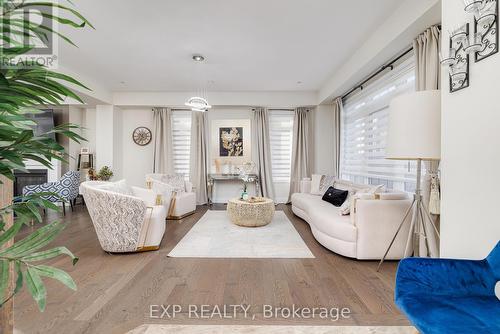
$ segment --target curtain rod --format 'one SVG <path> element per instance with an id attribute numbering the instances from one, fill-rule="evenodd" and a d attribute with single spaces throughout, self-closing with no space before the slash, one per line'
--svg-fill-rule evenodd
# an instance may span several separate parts
<path id="1" fill-rule="evenodd" d="M 413 46 L 411 46 L 411 47 L 395 58 L 388 63 L 384 65 L 378 70 L 360 83 L 355 86 L 350 90 L 348 92 L 341 96 L 341 99 L 344 99 L 358 89 L 364 90 L 363 89 L 365 84 L 371 80 L 389 67 L 392 70 L 394 68 L 393 64 L 405 56 L 412 51 L 413 51 Z M 441 30 L 442 26 L 441 24 L 437 24 L 436 27 Z"/>
<path id="2" fill-rule="evenodd" d="M 392 70 L 394 69 L 394 63 L 395 63 L 402 58 L 408 54 L 412 51 L 413 51 L 413 45 L 412 47 L 408 49 L 398 56 L 386 64 L 381 67 L 375 72 L 361 82 L 353 87 L 353 88 L 343 95 L 342 94 L 341 99 L 345 99 L 348 96 L 354 92 L 359 89 L 363 90 L 365 84 L 377 76 L 384 71 L 389 68 Z"/>

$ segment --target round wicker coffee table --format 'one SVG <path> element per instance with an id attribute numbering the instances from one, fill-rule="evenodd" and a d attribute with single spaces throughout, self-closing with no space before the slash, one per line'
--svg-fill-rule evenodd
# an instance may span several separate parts
<path id="1" fill-rule="evenodd" d="M 254 227 L 265 226 L 271 222 L 275 211 L 275 206 L 273 200 L 266 198 L 262 198 L 262 201 L 258 202 L 250 202 L 237 199 L 230 199 L 227 206 L 227 211 L 231 222 L 237 225 L 247 227 Z"/>

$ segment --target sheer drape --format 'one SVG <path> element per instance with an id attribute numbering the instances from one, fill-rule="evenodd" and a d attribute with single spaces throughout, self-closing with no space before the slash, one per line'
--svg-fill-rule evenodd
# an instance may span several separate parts
<path id="1" fill-rule="evenodd" d="M 153 141 L 154 145 L 153 156 L 153 173 L 174 174 L 173 153 L 173 143 L 171 119 L 172 115 L 172 110 L 169 108 L 153 108 L 153 122 L 154 126 L 153 133 Z"/>
<path id="2" fill-rule="evenodd" d="M 439 26 L 432 26 L 414 40 L 413 44 L 415 56 L 416 74 L 416 91 L 440 89 L 441 73 L 441 69 L 439 55 L 441 36 L 441 32 Z M 422 181 L 422 192 L 424 205 L 427 205 L 431 214 L 436 215 L 440 215 L 440 186 L 438 170 L 439 168 L 439 161 L 424 161 L 427 172 Z M 438 256 L 438 243 L 433 233 L 430 233 L 428 241 L 431 255 Z M 420 254 L 426 254 L 425 249 L 425 241 L 421 238 L 420 247 Z M 427 231 L 432 231 L 432 226 L 427 226 Z M 435 223 L 438 223 L 438 216 L 434 216 Z"/>
<path id="3" fill-rule="evenodd" d="M 257 154 L 256 168 L 260 179 L 260 188 L 263 196 L 268 198 L 275 199 L 275 195 L 272 174 L 272 164 L 270 144 L 269 125 L 269 118 L 268 111 L 266 108 L 258 107 L 254 109 L 253 121 L 254 137 Z"/>
<path id="4" fill-rule="evenodd" d="M 207 161 L 208 143 L 207 145 L 208 137 L 208 112 L 193 112 L 192 115 L 191 140 L 190 175 L 190 180 L 194 186 L 197 198 L 197 204 L 202 205 L 208 203 L 207 186 Z"/>
<path id="5" fill-rule="evenodd" d="M 312 152 L 313 152 L 311 148 L 313 138 L 312 125 L 312 116 L 309 108 L 300 107 L 295 109 L 293 134 L 292 157 L 290 187 L 288 202 L 292 201 L 290 196 L 294 193 L 299 192 L 300 188 L 300 181 L 306 177 L 310 177 L 313 169 Z"/>
<path id="6" fill-rule="evenodd" d="M 339 97 L 334 100 L 333 111 L 333 158 L 334 176 L 340 179 L 340 165 L 341 157 L 340 159 L 341 149 L 341 114 L 343 106 L 343 102 L 341 97 Z"/>

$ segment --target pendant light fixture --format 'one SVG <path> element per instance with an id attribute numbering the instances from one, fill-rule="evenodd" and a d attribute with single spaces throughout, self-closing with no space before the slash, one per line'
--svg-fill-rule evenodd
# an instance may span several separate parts
<path id="1" fill-rule="evenodd" d="M 200 90 L 200 93 L 196 95 L 189 98 L 185 103 L 187 107 L 191 108 L 192 111 L 199 112 L 206 112 L 212 107 L 208 102 L 206 96 L 206 90 Z M 194 61 L 198 63 L 204 62 L 205 58 L 203 55 L 199 54 L 194 54 L 192 57 L 193 61 Z"/>

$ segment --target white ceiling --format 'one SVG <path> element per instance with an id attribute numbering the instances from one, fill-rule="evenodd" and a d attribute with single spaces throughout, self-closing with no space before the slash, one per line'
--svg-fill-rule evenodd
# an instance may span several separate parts
<path id="1" fill-rule="evenodd" d="M 60 43 L 60 65 L 92 78 L 112 91 L 189 91 L 203 88 L 214 91 L 316 91 L 349 58 L 378 25 L 396 9 L 400 0 L 166 0 L 131 1 L 127 0 L 75 0 L 76 8 L 93 23 L 97 30 L 86 29 L 79 31 L 63 29 L 80 48 L 76 48 Z M 207 58 L 203 63 L 195 63 L 190 59 L 193 53 L 201 53 Z"/>

